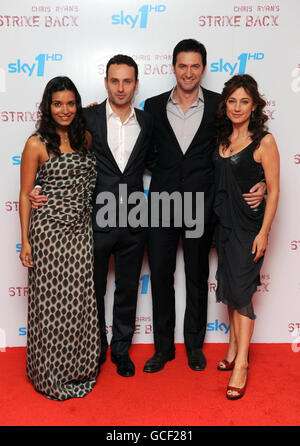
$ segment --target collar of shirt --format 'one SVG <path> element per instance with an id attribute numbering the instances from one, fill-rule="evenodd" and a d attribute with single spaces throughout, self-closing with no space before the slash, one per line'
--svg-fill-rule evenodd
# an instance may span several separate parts
<path id="1" fill-rule="evenodd" d="M 203 92 L 201 86 L 199 86 L 198 98 L 197 99 L 190 107 L 196 107 L 198 106 L 200 102 L 204 103 L 204 99 Z M 170 96 L 168 100 L 168 103 L 171 102 L 176 105 L 178 105 L 179 104 L 174 97 L 174 93 L 176 88 L 176 85 L 172 90 Z"/>
<path id="2" fill-rule="evenodd" d="M 106 112 L 107 120 L 109 120 L 111 118 L 115 120 L 120 120 L 121 123 L 120 117 L 113 111 L 113 110 L 110 104 L 108 99 L 107 98 L 106 105 Z M 122 124 L 122 125 L 126 125 L 130 120 L 134 120 L 132 121 L 137 122 L 135 111 L 133 106 L 131 104 L 130 109 L 130 113 L 128 117 Z"/>

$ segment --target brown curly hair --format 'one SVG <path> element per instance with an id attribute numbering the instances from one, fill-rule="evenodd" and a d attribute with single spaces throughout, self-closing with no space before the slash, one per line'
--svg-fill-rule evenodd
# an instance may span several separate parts
<path id="1" fill-rule="evenodd" d="M 268 120 L 268 116 L 264 111 L 264 107 L 266 106 L 266 102 L 259 93 L 257 83 L 253 77 L 247 74 L 242 75 L 236 75 L 229 79 L 225 84 L 222 92 L 220 98 L 216 115 L 216 119 L 217 141 L 218 145 L 222 145 L 225 149 L 229 147 L 230 143 L 229 137 L 232 133 L 233 129 L 232 123 L 227 116 L 226 111 L 226 102 L 232 93 L 239 88 L 243 88 L 252 99 L 253 103 L 256 107 L 252 113 L 248 128 L 252 135 L 251 134 L 252 141 L 257 141 L 256 149 L 259 145 L 259 141 L 263 132 L 267 130 L 266 121 Z"/>

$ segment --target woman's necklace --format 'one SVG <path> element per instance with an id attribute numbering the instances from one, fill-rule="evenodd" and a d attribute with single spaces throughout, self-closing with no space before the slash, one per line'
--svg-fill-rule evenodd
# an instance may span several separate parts
<path id="1" fill-rule="evenodd" d="M 68 136 L 65 137 L 61 136 L 61 140 L 65 143 L 67 143 L 69 140 Z"/>
<path id="2" fill-rule="evenodd" d="M 250 138 L 250 134 L 248 134 L 243 137 L 239 139 L 239 146 L 241 142 Z M 229 149 L 229 152 L 232 153 L 236 150 L 236 146 L 233 147 L 232 145 Z"/>

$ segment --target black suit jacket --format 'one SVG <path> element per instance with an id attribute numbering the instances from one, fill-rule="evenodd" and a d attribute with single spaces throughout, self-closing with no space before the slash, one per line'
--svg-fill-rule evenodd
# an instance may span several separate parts
<path id="1" fill-rule="evenodd" d="M 110 231 L 112 228 L 108 226 L 101 228 L 97 225 L 96 218 L 97 211 L 104 205 L 96 204 L 96 197 L 101 192 L 110 192 L 115 196 L 117 205 L 120 201 L 119 192 L 119 184 L 127 185 L 127 191 L 128 195 L 133 192 L 138 191 L 144 192 L 143 182 L 143 178 L 150 142 L 152 130 L 152 117 L 147 113 L 135 108 L 136 117 L 141 129 L 138 137 L 127 164 L 123 172 L 120 170 L 108 145 L 107 136 L 106 100 L 99 105 L 84 109 L 84 114 L 86 121 L 88 130 L 92 135 L 92 150 L 96 156 L 97 166 L 97 179 L 93 199 L 93 229 L 96 231 Z M 130 228 L 134 231 L 144 229 L 143 228 Z M 131 210 L 128 205 L 128 212 Z"/>
<path id="2" fill-rule="evenodd" d="M 152 192 L 159 192 L 166 191 L 170 193 L 177 191 L 181 193 L 188 192 L 204 192 L 204 203 L 205 223 L 210 223 L 214 219 L 212 209 L 215 189 L 214 168 L 212 158 L 212 154 L 216 147 L 214 119 L 220 94 L 202 88 L 204 99 L 204 108 L 203 117 L 199 127 L 192 141 L 185 154 L 183 154 L 167 116 L 167 102 L 170 96 L 171 91 L 159 95 L 146 100 L 145 105 L 145 110 L 152 115 L 154 122 L 152 145 L 152 151 L 149 157 L 149 167 L 152 171 L 152 178 L 149 193 L 149 198 Z"/>

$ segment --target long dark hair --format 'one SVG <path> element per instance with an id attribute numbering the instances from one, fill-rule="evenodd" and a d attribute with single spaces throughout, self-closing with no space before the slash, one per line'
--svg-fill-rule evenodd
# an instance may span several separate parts
<path id="1" fill-rule="evenodd" d="M 262 133 L 267 130 L 266 121 L 268 120 L 268 116 L 264 111 L 264 107 L 266 106 L 266 102 L 259 93 L 257 83 L 253 77 L 247 74 L 242 75 L 236 75 L 226 82 L 222 91 L 216 115 L 217 140 L 218 144 L 223 146 L 225 149 L 229 147 L 230 143 L 229 138 L 233 130 L 232 122 L 228 118 L 226 112 L 226 103 L 231 94 L 237 89 L 242 87 L 251 97 L 254 105 L 256 106 L 255 110 L 252 112 L 248 128 L 251 133 L 251 137 L 253 141 L 257 142 L 256 149 L 258 146 Z"/>
<path id="2" fill-rule="evenodd" d="M 77 89 L 73 82 L 67 77 L 61 75 L 50 80 L 46 85 L 39 108 L 40 118 L 36 126 L 37 130 L 46 141 L 47 151 L 57 156 L 61 154 L 59 147 L 61 143 L 60 137 L 56 131 L 57 125 L 52 116 L 51 111 L 52 96 L 54 92 L 69 90 L 73 92 L 75 96 L 76 108 L 76 114 L 72 122 L 68 128 L 68 135 L 71 147 L 75 151 L 84 155 L 87 153 L 86 126 L 82 110 L 81 98 Z"/>

